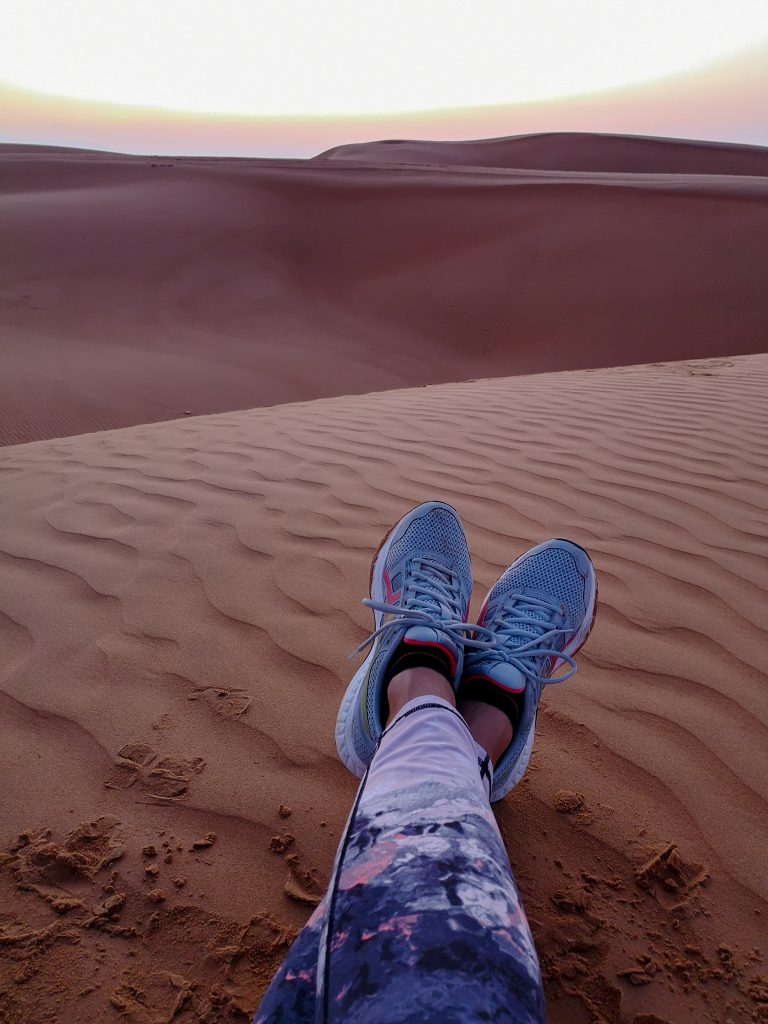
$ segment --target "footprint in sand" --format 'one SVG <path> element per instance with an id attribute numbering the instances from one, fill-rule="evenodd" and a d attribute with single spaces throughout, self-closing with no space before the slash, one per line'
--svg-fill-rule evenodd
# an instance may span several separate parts
<path id="1" fill-rule="evenodd" d="M 250 705 L 251 700 L 246 691 L 241 689 L 206 687 L 197 690 L 187 698 L 191 701 L 201 700 L 209 704 L 218 716 L 227 719 L 235 719 L 246 713 Z"/>
<path id="2" fill-rule="evenodd" d="M 3 862 L 19 888 L 29 891 L 36 891 L 47 899 L 58 902 L 57 912 L 66 912 L 80 901 L 67 901 L 64 887 L 74 877 L 90 881 L 102 870 L 123 857 L 126 850 L 124 843 L 115 833 L 121 823 L 117 817 L 103 815 L 93 820 L 82 823 L 72 830 L 60 841 L 54 841 L 52 830 L 44 828 L 21 833 L 5 854 Z M 54 887 L 49 893 L 47 886 Z"/>
<path id="3" fill-rule="evenodd" d="M 151 796 L 161 799 L 178 799 L 187 793 L 190 779 L 204 770 L 206 763 L 202 757 L 191 758 L 174 756 L 167 756 L 157 761 L 157 752 L 147 744 L 136 742 L 126 744 L 118 753 L 114 767 L 105 781 L 105 787 L 116 789 L 126 789 L 138 782 L 140 788 Z"/>

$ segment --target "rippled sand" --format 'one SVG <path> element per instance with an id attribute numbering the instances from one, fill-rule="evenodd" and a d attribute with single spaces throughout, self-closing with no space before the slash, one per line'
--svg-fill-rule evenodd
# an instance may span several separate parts
<path id="1" fill-rule="evenodd" d="M 525 782 L 498 807 L 498 815 L 540 950 L 552 1022 L 749 1021 L 765 1006 L 764 964 L 757 955 L 768 912 L 766 613 L 768 414 L 768 357 L 759 355 L 468 382 L 193 418 L 5 448 L 1 453 L 0 741 L 3 856 L 0 862 L 0 998 L 9 1021 L 162 1020 L 220 1021 L 251 1013 L 293 933 L 323 890 L 356 785 L 335 757 L 332 724 L 351 668 L 345 657 L 369 630 L 365 597 L 370 559 L 383 531 L 410 506 L 429 497 L 451 501 L 466 522 L 476 577 L 474 612 L 497 573 L 527 546 L 550 536 L 568 536 L 591 550 L 599 575 L 601 606 L 576 679 L 545 693 L 531 768 Z"/>

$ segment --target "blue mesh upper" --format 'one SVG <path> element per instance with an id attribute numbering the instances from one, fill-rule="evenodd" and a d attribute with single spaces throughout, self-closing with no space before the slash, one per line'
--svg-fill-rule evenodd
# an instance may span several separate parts
<path id="1" fill-rule="evenodd" d="M 563 548 L 552 547 L 530 555 L 504 573 L 492 590 L 489 604 L 505 598 L 509 594 L 532 590 L 546 593 L 560 601 L 566 608 L 571 626 L 576 629 L 586 613 L 586 581 L 579 571 L 576 561 L 571 553 Z"/>
<path id="2" fill-rule="evenodd" d="M 393 544 L 388 554 L 386 562 L 387 569 L 392 576 L 394 568 L 402 559 L 434 551 L 451 561 L 453 569 L 459 577 L 467 594 L 471 592 L 472 582 L 471 567 L 463 530 L 458 518 L 447 509 L 437 507 L 431 510 L 411 523 L 402 537 Z"/>
<path id="3" fill-rule="evenodd" d="M 378 654 L 371 668 L 371 678 L 375 679 L 385 669 L 394 648 L 400 642 L 398 637 L 394 636 L 390 642 L 382 644 L 382 648 Z M 377 718 L 377 710 L 376 705 L 380 697 L 380 692 L 376 686 L 368 686 L 366 712 L 368 721 L 372 727 Z M 361 743 L 367 746 L 371 743 L 364 735 Z"/>

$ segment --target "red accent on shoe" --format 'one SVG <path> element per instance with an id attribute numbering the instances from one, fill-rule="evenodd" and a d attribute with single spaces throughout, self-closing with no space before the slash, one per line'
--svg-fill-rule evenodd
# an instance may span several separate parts
<path id="1" fill-rule="evenodd" d="M 392 588 L 390 578 L 387 570 L 383 569 L 383 578 L 385 586 L 385 601 L 389 604 L 394 604 L 396 600 L 400 597 L 401 591 L 395 593 Z"/>

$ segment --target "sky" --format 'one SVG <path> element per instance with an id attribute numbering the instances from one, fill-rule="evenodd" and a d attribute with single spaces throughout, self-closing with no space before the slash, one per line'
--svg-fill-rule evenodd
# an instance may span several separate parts
<path id="1" fill-rule="evenodd" d="M 384 138 L 476 138 L 544 131 L 601 131 L 712 139 L 768 145 L 768 0 L 479 0 L 214 0 L 27 0 L 0 7 L 0 141 L 75 146 L 141 153 L 307 157 L 335 145 Z"/>

